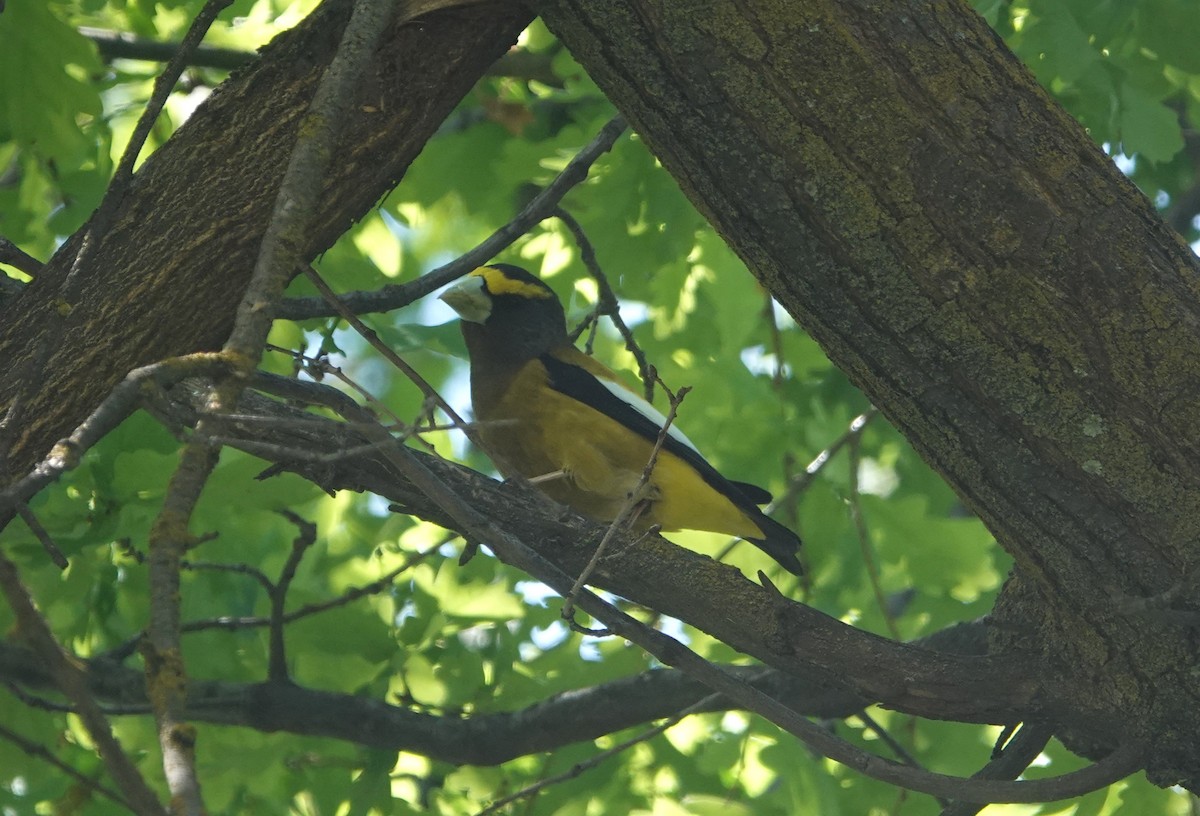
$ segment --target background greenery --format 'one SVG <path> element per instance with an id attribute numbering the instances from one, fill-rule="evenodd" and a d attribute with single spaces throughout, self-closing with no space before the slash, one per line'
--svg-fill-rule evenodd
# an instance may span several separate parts
<path id="1" fill-rule="evenodd" d="M 227 449 L 199 508 L 193 530 L 216 534 L 196 555 L 204 564 L 247 565 L 277 576 L 296 531 L 277 511 L 288 507 L 318 524 L 318 538 L 290 588 L 289 609 L 338 597 L 425 553 L 384 590 L 302 619 L 287 629 L 293 679 L 305 686 L 383 698 L 449 717 L 520 709 L 557 692 L 634 674 L 654 665 L 641 651 L 617 640 L 584 639 L 561 626 L 557 601 L 522 575 L 484 555 L 458 567 L 459 543 L 360 494 L 330 497 L 295 476 L 256 480 L 263 463 Z M 563 203 L 585 230 L 639 343 L 670 387 L 693 386 L 678 422 L 723 472 L 783 492 L 788 480 L 839 440 L 869 404 L 763 293 L 635 136 L 625 135 Z M 763 568 L 785 591 L 862 628 L 908 640 L 987 613 L 1008 567 L 1006 557 L 897 433 L 876 417 L 833 457 L 809 486 L 779 511 L 805 537 L 809 575 L 801 582 L 785 576 L 754 548 L 738 546 L 727 559 L 749 574 Z M 9 0 L 0 18 L 0 234 L 42 260 L 83 223 L 97 203 L 160 66 L 148 61 L 104 60 L 84 26 L 166 41 L 178 40 L 201 3 L 191 0 Z M 412 278 L 471 247 L 510 218 L 615 112 L 544 27 L 533 25 L 519 47 L 546 60 L 556 82 L 511 75 L 488 77 L 463 101 L 396 190 L 322 258 L 319 268 L 339 291 Z M 1188 0 L 980 0 L 977 9 L 1190 241 L 1197 240 L 1196 118 L 1200 104 L 1200 7 Z M 776 728 L 739 712 L 691 717 L 575 779 L 549 787 L 512 813 L 795 814 L 937 813 L 935 800 L 900 793 L 814 756 Z M 147 619 L 146 573 L 138 557 L 176 459 L 176 442 L 145 415 L 137 415 L 88 455 L 82 466 L 32 505 L 72 565 L 56 570 L 28 529 L 15 523 L 0 538 L 62 641 L 84 657 L 104 654 L 134 638 Z M 638 729 L 492 768 L 458 767 L 328 740 L 201 725 L 197 764 L 212 813 L 476 813 L 490 801 L 556 773 L 638 733 Z M 467 410 L 462 343 L 448 309 L 429 300 L 367 321 L 460 409 Z M 114 813 L 117 808 L 8 739 L 0 739 L 0 813 Z M 411 420 L 423 410 L 419 391 L 332 321 L 277 325 L 272 339 L 281 346 L 324 351 L 400 417 Z M 524 237 L 501 258 L 542 274 L 578 321 L 595 305 L 596 287 L 564 222 L 551 219 Z M 920 721 L 885 711 L 870 712 L 926 767 L 968 775 L 986 761 L 996 729 Z M 190 676 L 256 682 L 267 673 L 265 628 L 196 631 L 184 641 Z M 0 726 L 44 746 L 88 776 L 103 773 L 74 717 L 47 710 L 0 688 Z M 185 575 L 184 612 L 187 620 L 265 615 L 269 599 L 250 574 L 199 566 Z M 1192 812 L 1191 796 L 1154 788 L 1138 777 L 1073 802 L 1042 806 L 992 806 L 988 814 L 1180 814 Z M 206 43 L 250 52 L 316 4 L 240 0 L 223 15 Z M 160 145 L 224 76 L 222 69 L 193 68 L 166 108 L 147 149 Z M 153 781 L 162 780 L 151 717 L 117 717 L 120 739 Z M 635 380 L 636 364 L 606 323 L 595 336 L 596 355 Z M 673 621 L 660 621 L 708 658 L 737 660 L 727 647 Z M 490 469 L 454 432 L 425 436 L 442 453 Z M 1035 771 L 1060 773 L 1083 764 L 1054 742 Z M 672 534 L 683 545 L 716 555 L 729 543 L 716 535 Z M 828 725 L 886 755 L 877 737 L 854 720 Z M 267 366 L 289 373 L 290 358 L 275 354 Z M 0 628 L 11 631 L 12 614 L 2 608 Z"/>

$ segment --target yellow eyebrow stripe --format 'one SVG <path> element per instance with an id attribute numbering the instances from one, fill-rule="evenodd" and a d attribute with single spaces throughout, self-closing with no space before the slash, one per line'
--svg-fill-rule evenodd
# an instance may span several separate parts
<path id="1" fill-rule="evenodd" d="M 507 276 L 501 270 L 487 266 L 474 269 L 469 275 L 483 278 L 488 292 L 494 296 L 509 294 L 532 298 L 539 298 L 543 299 L 552 297 L 553 293 L 547 289 L 524 281 L 515 280 Z"/>

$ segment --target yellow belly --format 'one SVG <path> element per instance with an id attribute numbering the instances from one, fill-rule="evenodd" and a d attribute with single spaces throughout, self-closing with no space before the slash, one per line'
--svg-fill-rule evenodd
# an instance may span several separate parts
<path id="1" fill-rule="evenodd" d="M 608 522 L 616 516 L 638 483 L 652 452 L 652 443 L 583 403 L 544 386 L 546 371 L 540 364 L 533 363 L 525 367 L 496 405 L 476 407 L 481 437 L 502 473 L 532 479 L 560 472 L 564 475 L 538 482 L 538 487 L 553 499 L 595 519 Z M 640 516 L 639 526 L 659 525 L 664 530 L 694 529 L 717 532 L 739 537 L 762 538 L 763 532 L 727 498 L 708 484 L 690 465 L 670 452 L 661 451 L 648 484 L 649 508 Z"/>

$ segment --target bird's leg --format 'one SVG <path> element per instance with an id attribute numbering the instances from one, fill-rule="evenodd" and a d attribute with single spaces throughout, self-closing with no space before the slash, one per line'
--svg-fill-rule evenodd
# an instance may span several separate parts
<path id="1" fill-rule="evenodd" d="M 636 502 L 626 518 L 624 523 L 627 528 L 633 528 L 636 524 L 639 518 L 649 509 L 651 502 L 649 498 L 641 498 Z"/>
<path id="2" fill-rule="evenodd" d="M 648 482 L 641 482 L 626 498 L 631 507 L 624 521 L 624 526 L 629 529 L 635 528 L 637 522 L 650 508 L 652 504 L 660 498 L 660 492 L 656 485 Z"/>
<path id="3" fill-rule="evenodd" d="M 660 492 L 657 486 L 650 482 L 640 482 L 633 490 L 626 494 L 629 501 L 640 505 L 648 505 L 660 497 Z"/>
<path id="4" fill-rule="evenodd" d="M 660 498 L 660 491 L 652 484 L 643 484 L 629 495 L 628 500 L 634 502 L 630 510 L 623 520 L 622 526 L 628 530 L 637 530 L 637 521 L 649 512 L 654 502 Z M 644 529 L 636 538 L 629 540 L 627 544 L 616 551 L 617 556 L 622 554 L 626 548 L 643 539 L 648 535 L 657 534 L 661 529 L 661 525 L 653 524 Z"/>
<path id="5" fill-rule="evenodd" d="M 567 477 L 567 471 L 559 469 L 561 470 L 554 471 L 527 479 L 528 483 L 534 485 Z"/>
<path id="6" fill-rule="evenodd" d="M 639 540 L 652 536 L 660 535 L 662 531 L 662 526 L 659 524 L 652 524 L 644 530 L 639 538 Z"/>

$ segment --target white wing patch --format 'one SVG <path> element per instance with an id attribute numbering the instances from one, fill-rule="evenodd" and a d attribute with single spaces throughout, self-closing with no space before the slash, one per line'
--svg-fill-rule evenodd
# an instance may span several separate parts
<path id="1" fill-rule="evenodd" d="M 660 430 L 666 424 L 667 418 L 650 403 L 621 384 L 603 377 L 595 377 L 611 394 L 649 420 Z M 699 450 L 679 428 L 674 421 L 668 431 L 668 435 L 699 454 Z"/>

